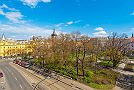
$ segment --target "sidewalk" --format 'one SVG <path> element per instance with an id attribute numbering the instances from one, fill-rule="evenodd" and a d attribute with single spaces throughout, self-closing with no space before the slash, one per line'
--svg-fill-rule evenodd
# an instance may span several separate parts
<path id="1" fill-rule="evenodd" d="M 96 90 L 92 88 L 76 81 L 60 76 L 56 79 L 52 78 L 48 78 L 46 79 L 41 75 L 37 75 L 39 74 L 34 73 L 34 71 L 27 69 L 24 68 L 13 63 L 10 63 L 11 67 L 12 66 L 20 72 L 26 79 L 27 81 L 28 79 L 29 84 L 30 82 L 32 86 L 34 82 L 34 84 L 36 84 L 43 79 L 45 79 L 45 82 L 44 80 L 43 83 L 39 84 L 40 88 L 44 88 L 45 86 L 45 89 L 39 89 L 42 90 Z"/>
<path id="2" fill-rule="evenodd" d="M 112 70 L 126 75 L 134 75 L 134 72 L 125 71 L 120 69 L 114 69 Z"/>
<path id="3" fill-rule="evenodd" d="M 111 90 L 123 90 L 123 89 L 117 86 L 116 86 Z"/>

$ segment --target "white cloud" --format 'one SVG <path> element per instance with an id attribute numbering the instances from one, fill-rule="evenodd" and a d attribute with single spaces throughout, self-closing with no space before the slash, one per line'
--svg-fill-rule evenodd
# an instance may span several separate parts
<path id="1" fill-rule="evenodd" d="M 104 28 L 100 27 L 95 28 L 96 31 L 104 31 Z"/>
<path id="2" fill-rule="evenodd" d="M 1 8 L 8 8 L 8 6 L 4 4 L 1 6 L 0 7 Z"/>
<path id="3" fill-rule="evenodd" d="M 70 21 L 65 24 L 70 25 L 75 24 L 81 22 L 81 20 L 76 20 L 78 21 Z"/>
<path id="4" fill-rule="evenodd" d="M 52 2 L 51 1 L 51 0 L 41 0 L 46 3 Z"/>
<path id="5" fill-rule="evenodd" d="M 25 36 L 23 35 L 32 36 L 32 35 L 39 36 L 43 36 L 47 37 L 51 35 L 53 31 L 52 29 L 48 29 L 44 27 L 41 27 L 33 25 L 29 25 L 23 24 L 24 25 L 21 24 L 20 26 L 20 24 L 16 26 L 17 25 L 5 24 L 0 24 L 0 33 L 4 33 L 2 32 L 6 33 L 10 34 L 8 33 L 13 33 L 12 37 L 13 36 L 14 36 L 18 35 L 17 36 L 21 35 Z M 57 35 L 58 34 L 62 33 L 66 33 L 59 30 L 56 30 Z M 21 38 L 19 37 L 14 37 L 17 38 Z M 23 38 L 25 37 L 20 37 Z"/>
<path id="6" fill-rule="evenodd" d="M 23 15 L 20 13 L 22 12 L 20 12 L 14 8 L 10 8 L 6 5 L 4 3 L 1 7 L 0 5 L 0 14 L 4 16 L 11 21 L 15 23 L 24 23 L 25 21 L 23 19 Z M 4 11 L 7 10 L 9 11 Z"/>
<path id="7" fill-rule="evenodd" d="M 133 12 L 129 15 L 134 15 L 134 12 Z"/>
<path id="8" fill-rule="evenodd" d="M 68 21 L 70 22 L 56 24 L 55 27 L 59 27 L 57 28 L 67 26 L 81 22 L 81 20 L 76 20 L 78 21 Z"/>
<path id="9" fill-rule="evenodd" d="M 70 21 L 65 24 L 70 25 L 74 23 L 73 21 Z"/>
<path id="10" fill-rule="evenodd" d="M 12 38 L 16 38 L 16 36 L 11 36 Z"/>
<path id="11" fill-rule="evenodd" d="M 1 8 L 0 10 L 0 14 L 3 15 L 5 14 Z"/>
<path id="12" fill-rule="evenodd" d="M 95 28 L 95 30 L 97 31 L 92 34 L 96 37 L 107 37 L 108 35 L 104 28 L 100 27 Z"/>
<path id="13" fill-rule="evenodd" d="M 21 0 L 21 3 L 22 1 L 24 5 L 27 5 L 31 7 L 31 8 L 35 8 L 39 2 L 48 3 L 52 2 L 50 1 L 52 0 Z"/>
<path id="14" fill-rule="evenodd" d="M 9 19 L 9 20 L 13 22 L 18 23 L 22 22 L 22 23 L 26 21 L 22 20 L 23 16 L 20 12 L 7 12 L 6 14 L 5 12 L 5 17 Z"/>
<path id="15" fill-rule="evenodd" d="M 65 24 L 63 23 L 58 23 L 60 24 L 56 24 L 55 27 L 60 27 Z"/>
<path id="16" fill-rule="evenodd" d="M 11 8 L 4 4 L 1 6 L 0 5 L 0 9 L 6 9 L 12 11 L 19 11 L 14 8 Z"/>

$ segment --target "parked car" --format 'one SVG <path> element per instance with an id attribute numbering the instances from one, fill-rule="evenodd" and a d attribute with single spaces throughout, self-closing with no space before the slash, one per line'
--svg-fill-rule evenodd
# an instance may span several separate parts
<path id="1" fill-rule="evenodd" d="M 117 78 L 116 83 L 116 85 L 127 90 L 134 90 L 134 76 L 132 75 L 128 75 L 122 74 Z"/>
<path id="2" fill-rule="evenodd" d="M 31 65 L 30 64 L 29 60 L 21 60 L 20 66 L 21 65 L 23 67 L 27 68 Z"/>
<path id="3" fill-rule="evenodd" d="M 17 59 L 15 59 L 14 61 L 13 59 L 13 63 L 18 64 L 19 64 L 19 60 Z"/>
<path id="4" fill-rule="evenodd" d="M 30 66 L 29 62 L 28 64 L 27 62 L 24 67 L 27 68 L 31 67 Z"/>
<path id="5" fill-rule="evenodd" d="M 1 71 L 0 73 L 0 78 L 4 77 L 3 76 L 3 73 Z"/>

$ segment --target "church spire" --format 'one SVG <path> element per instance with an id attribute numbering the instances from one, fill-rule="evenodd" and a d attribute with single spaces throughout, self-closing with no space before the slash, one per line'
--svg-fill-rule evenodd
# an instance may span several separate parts
<path id="1" fill-rule="evenodd" d="M 57 35 L 55 31 L 55 27 L 53 30 L 53 34 L 52 32 L 51 37 L 56 37 Z"/>
<path id="2" fill-rule="evenodd" d="M 5 40 L 5 36 L 3 32 L 2 36 L 2 40 Z"/>

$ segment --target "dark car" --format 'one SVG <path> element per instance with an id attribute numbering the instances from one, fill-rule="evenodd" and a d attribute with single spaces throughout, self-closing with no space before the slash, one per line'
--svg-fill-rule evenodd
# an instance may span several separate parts
<path id="1" fill-rule="evenodd" d="M 21 66 L 27 68 L 31 65 L 30 64 L 29 60 L 21 60 L 20 65 Z"/>
<path id="2" fill-rule="evenodd" d="M 134 90 L 134 76 L 132 75 L 128 75 L 122 74 L 117 78 L 116 83 L 116 85 L 122 88 L 129 90 Z"/>
<path id="3" fill-rule="evenodd" d="M 0 78 L 4 77 L 3 76 L 3 73 L 1 71 L 0 73 Z"/>
<path id="4" fill-rule="evenodd" d="M 18 64 L 19 64 L 19 60 L 17 59 L 15 59 L 14 61 L 13 59 L 13 63 Z"/>

